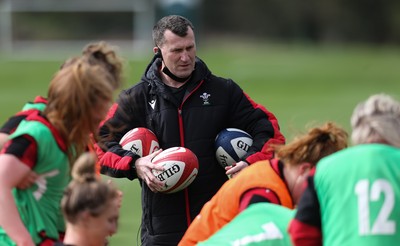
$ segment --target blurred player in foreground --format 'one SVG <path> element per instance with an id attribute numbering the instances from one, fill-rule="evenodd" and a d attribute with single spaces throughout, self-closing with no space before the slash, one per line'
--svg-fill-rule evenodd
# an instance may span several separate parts
<path id="1" fill-rule="evenodd" d="M 400 102 L 385 94 L 377 94 L 358 104 L 354 110 L 351 119 L 352 133 L 351 137 L 354 146 L 325 158 L 318 164 L 314 175 L 309 178 L 307 187 L 300 201 L 295 219 L 291 222 L 289 231 L 293 242 L 297 245 L 383 245 L 398 245 L 400 241 L 400 230 L 399 225 L 400 215 Z"/>
<path id="2" fill-rule="evenodd" d="M 72 180 L 66 189 L 61 202 L 61 206 L 66 223 L 66 229 L 64 241 L 55 244 L 55 246 L 72 245 L 80 245 L 103 246 L 107 243 L 107 237 L 116 233 L 118 228 L 119 208 L 121 203 L 120 192 L 111 184 L 105 182 L 98 178 L 95 172 L 95 164 L 96 158 L 94 153 L 84 153 L 75 163 L 72 172 Z"/>
<path id="3" fill-rule="evenodd" d="M 123 61 L 116 53 L 114 47 L 103 41 L 91 43 L 85 46 L 82 52 L 82 56 L 87 58 L 90 64 L 98 64 L 103 66 L 111 73 L 114 79 L 109 81 L 115 90 L 120 87 L 121 81 Z M 0 151 L 7 140 L 8 142 L 9 135 L 15 131 L 21 121 L 25 119 L 29 115 L 38 111 L 43 112 L 47 104 L 47 99 L 42 96 L 36 96 L 34 101 L 26 103 L 23 107 L 21 111 L 10 117 L 3 125 L 0 129 Z M 18 188 L 23 189 L 27 188 L 33 184 L 38 177 L 38 175 L 32 170 L 17 186 Z M 78 57 L 74 57 L 66 60 L 61 66 L 60 69 L 74 61 Z M 99 166 L 97 169 L 97 173 L 99 173 Z"/>
<path id="4" fill-rule="evenodd" d="M 287 230 L 290 220 L 294 217 L 295 211 L 291 209 L 278 205 L 270 203 L 258 203 L 250 206 L 239 214 L 230 222 L 204 242 L 197 243 L 198 246 L 233 246 L 237 245 L 266 246 L 292 246 Z"/>
<path id="5" fill-rule="evenodd" d="M 235 177 L 227 181 L 210 201 L 206 203 L 199 214 L 189 227 L 179 245 L 185 246 L 192 245 L 205 240 L 232 220 L 240 212 L 251 204 L 261 202 L 268 202 L 284 206 L 292 210 L 300 198 L 304 189 L 304 183 L 310 171 L 320 159 L 337 151 L 347 147 L 347 135 L 346 131 L 332 123 L 328 122 L 322 126 L 310 129 L 308 133 L 295 139 L 286 145 L 275 145 L 274 147 L 277 159 L 256 162 L 242 171 Z"/>
<path id="6" fill-rule="evenodd" d="M 64 189 L 70 180 L 70 168 L 77 156 L 86 151 L 91 142 L 90 134 L 97 132 L 98 125 L 105 116 L 112 102 L 115 85 L 119 84 L 116 76 L 107 69 L 103 61 L 106 54 L 100 52 L 93 52 L 94 57 L 90 56 L 83 56 L 72 60 L 57 72 L 50 83 L 47 96 L 47 104 L 43 112 L 37 110 L 21 121 L 16 129 L 10 136 L 1 151 L 0 158 L 0 245 L 21 245 L 25 246 L 42 245 L 59 239 L 59 233 L 63 232 L 65 227 L 60 208 L 60 203 Z M 26 189 L 18 189 L 17 185 L 33 170 L 38 176 L 34 184 Z M 92 58 L 101 61 L 93 62 Z"/>

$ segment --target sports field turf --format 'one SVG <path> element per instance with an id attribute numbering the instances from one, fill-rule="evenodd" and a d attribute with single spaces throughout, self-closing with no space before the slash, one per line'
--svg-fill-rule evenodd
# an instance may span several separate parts
<path id="1" fill-rule="evenodd" d="M 277 116 L 283 133 L 289 141 L 297 134 L 304 132 L 307 126 L 314 126 L 329 120 L 334 121 L 350 130 L 349 119 L 353 109 L 358 102 L 365 99 L 372 94 L 384 92 L 389 94 L 400 100 L 400 48 L 390 47 L 373 48 L 365 46 L 312 46 L 295 44 L 291 45 L 278 45 L 249 43 L 245 44 L 231 44 L 222 42 L 211 48 L 208 44 L 198 48 L 198 55 L 205 61 L 212 72 L 220 76 L 232 78 L 258 103 L 262 104 Z M 53 74 L 61 64 L 61 60 L 49 62 L 39 61 L 10 61 L 2 60 L 0 55 L 0 103 L 1 107 L 0 122 L 4 122 L 9 116 L 19 110 L 25 102 L 32 99 L 36 95 L 46 95 L 47 86 Z M 123 179 L 114 179 L 124 193 L 124 198 L 121 211 L 119 232 L 111 238 L 111 245 L 137 245 L 140 220 L 140 191 L 138 181 L 130 181 Z M 150 51 L 149 56 L 137 61 L 130 62 L 127 71 L 127 81 L 123 87 L 127 87 L 136 82 L 143 72 L 150 58 Z M 77 54 L 76 50 L 71 54 Z"/>

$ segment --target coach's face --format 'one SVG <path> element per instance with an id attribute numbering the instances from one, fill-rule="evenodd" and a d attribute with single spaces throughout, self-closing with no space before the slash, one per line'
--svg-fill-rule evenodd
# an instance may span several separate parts
<path id="1" fill-rule="evenodd" d="M 181 78 L 189 77 L 193 71 L 195 65 L 196 47 L 194 34 L 193 30 L 189 26 L 187 34 L 185 37 L 181 37 L 175 34 L 169 30 L 165 30 L 164 37 L 165 42 L 163 44 L 160 48 L 162 53 L 164 64 L 173 74 Z"/>

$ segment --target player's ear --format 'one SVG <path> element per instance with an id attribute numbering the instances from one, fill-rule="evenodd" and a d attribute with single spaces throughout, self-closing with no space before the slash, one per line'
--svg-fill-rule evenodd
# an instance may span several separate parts
<path id="1" fill-rule="evenodd" d="M 306 171 L 308 175 L 308 173 L 311 169 L 312 167 L 311 163 L 305 162 L 304 162 L 300 164 L 300 170 L 299 170 L 302 175 L 306 173 Z"/>
<path id="2" fill-rule="evenodd" d="M 161 59 L 162 57 L 161 49 L 157 46 L 153 48 L 153 50 L 156 56 L 160 57 Z"/>

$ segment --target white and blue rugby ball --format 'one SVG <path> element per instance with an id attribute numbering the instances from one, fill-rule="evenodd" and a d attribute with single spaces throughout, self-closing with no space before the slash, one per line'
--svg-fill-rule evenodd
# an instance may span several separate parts
<path id="1" fill-rule="evenodd" d="M 248 151 L 253 142 L 252 136 L 246 132 L 240 129 L 234 128 L 227 128 L 223 130 L 216 136 L 215 143 L 216 158 L 219 163 L 222 167 L 230 166 L 235 163 L 240 161 L 241 159 Z"/>

